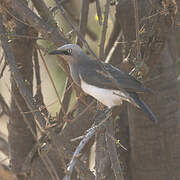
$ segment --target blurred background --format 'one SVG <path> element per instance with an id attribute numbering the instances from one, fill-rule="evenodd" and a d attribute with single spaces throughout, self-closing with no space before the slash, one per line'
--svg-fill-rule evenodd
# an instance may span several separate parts
<path id="1" fill-rule="evenodd" d="M 60 60 L 53 56 L 48 56 L 47 52 L 55 48 L 49 41 L 41 39 L 37 41 L 41 48 L 46 50 L 43 55 L 46 62 L 51 75 L 54 81 L 60 97 L 62 97 L 64 87 L 66 78 L 66 76 L 60 66 Z M 60 106 L 55 92 L 46 70 L 42 61 L 40 60 L 41 81 L 42 90 L 45 104 L 50 113 L 55 116 L 58 111 L 59 113 Z M 88 28 L 86 37 L 85 37 L 93 51 L 98 55 L 99 49 L 100 34 L 102 26 L 99 25 L 97 16 L 95 3 L 91 3 L 90 5 L 88 23 Z M 76 38 L 75 34 L 71 30 L 71 29 L 66 22 L 59 12 L 54 8 L 55 4 L 50 0 L 45 0 L 49 8 L 54 13 L 56 21 L 58 22 L 58 26 L 61 27 L 64 34 L 70 38 L 72 42 L 75 42 Z M 64 7 L 68 13 L 69 17 L 75 25 L 78 25 L 81 5 L 81 0 L 69 0 L 68 3 L 63 3 Z M 0 92 L 10 107 L 10 76 L 9 67 L 7 67 L 4 72 L 3 76 L 0 80 Z M 176 29 L 176 37 L 178 57 L 176 63 L 177 63 L 178 81 L 180 82 L 180 22 L 180 18 L 177 16 Z M 0 133 L 2 137 L 7 140 L 8 133 L 7 129 L 8 119 L 8 115 L 2 115 L 0 118 Z M 108 29 L 107 33 L 106 42 L 107 42 L 113 27 L 115 8 L 112 4 L 110 11 L 110 15 L 108 23 Z M 0 161 L 5 161 L 8 165 L 8 159 L 7 154 L 0 152 Z M 71 98 L 71 108 L 76 100 L 75 94 L 73 94 Z M 101 4 L 102 12 L 104 11 L 104 5 L 106 1 L 104 0 L 100 0 Z M 2 57 L 3 53 L 2 49 L 0 49 L 0 57 Z M 2 66 L 0 66 L 0 71 L 2 70 Z M 179 91 L 180 89 L 180 83 L 179 84 Z"/>

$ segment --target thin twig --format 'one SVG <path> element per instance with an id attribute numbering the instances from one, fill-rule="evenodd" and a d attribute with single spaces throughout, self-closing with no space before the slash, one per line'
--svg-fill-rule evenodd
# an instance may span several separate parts
<path id="1" fill-rule="evenodd" d="M 58 152 L 60 157 L 62 156 L 68 159 L 71 159 L 73 154 L 70 150 L 71 149 L 66 148 L 65 144 L 63 144 L 65 143 L 59 140 L 59 139 L 55 133 L 51 131 L 52 143 L 55 148 Z M 95 177 L 94 176 L 92 172 L 85 166 L 83 162 L 78 159 L 77 160 L 76 165 L 75 165 L 78 170 L 79 171 L 85 176 L 87 180 L 94 180 Z M 53 137 L 57 137 L 58 138 L 55 138 Z"/>
<path id="2" fill-rule="evenodd" d="M 46 163 L 44 163 L 48 171 L 51 171 L 48 173 L 51 173 L 51 178 L 52 176 L 54 180 L 61 180 L 59 177 L 57 172 L 53 164 L 47 155 L 44 155 L 44 158 L 42 158 L 43 163 L 44 162 Z M 42 156 L 41 153 L 40 156 Z M 49 168 L 50 167 L 52 168 Z"/>
<path id="3" fill-rule="evenodd" d="M 50 24 L 50 22 L 52 26 L 53 24 L 56 25 L 57 28 L 57 25 L 51 13 L 45 3 L 44 0 L 31 0 L 32 2 L 39 14 L 42 18 L 43 19 Z"/>
<path id="4" fill-rule="evenodd" d="M 65 86 L 64 88 L 61 102 L 62 102 L 64 108 L 64 112 L 63 112 L 62 107 L 59 112 L 59 120 L 62 120 L 62 116 L 63 118 L 65 114 L 64 113 L 65 112 L 66 113 L 67 113 L 71 97 L 72 91 L 72 84 L 73 84 L 71 80 L 69 80 L 71 79 L 67 77 L 66 79 Z"/>
<path id="5" fill-rule="evenodd" d="M 70 17 L 70 20 L 71 18 L 74 23 L 75 21 L 75 24 L 79 24 L 80 20 L 79 21 L 79 17 L 73 15 L 75 14 L 71 12 L 71 5 L 70 7 L 64 6 L 63 6 L 65 10 L 67 13 L 68 17 Z M 97 40 L 97 36 L 95 32 L 93 31 L 87 26 L 87 32 L 86 32 L 89 37 L 94 41 L 96 41 Z M 52 11 L 54 12 L 58 10 L 57 6 L 55 6 Z M 73 32 L 72 30 L 71 33 Z"/>
<path id="6" fill-rule="evenodd" d="M 22 77 L 18 70 L 18 68 L 15 62 L 15 60 L 10 48 L 7 37 L 6 38 L 5 31 L 2 20 L 2 16 L 0 14 L 0 36 L 1 42 L 5 55 L 5 59 L 7 62 L 9 64 L 12 75 L 16 83 L 19 88 L 19 90 L 27 105 L 30 110 L 31 111 L 35 111 L 33 110 L 37 109 L 37 108 L 33 99 L 32 96 L 31 92 L 27 89 L 25 85 Z M 34 114 L 37 125 L 42 132 L 43 132 L 42 126 L 44 129 L 45 125 L 45 121 L 44 118 L 41 114 L 41 113 L 37 111 L 37 112 L 32 113 Z"/>
<path id="7" fill-rule="evenodd" d="M 4 8 L 4 9 L 8 15 L 9 15 L 15 20 L 18 22 L 19 22 L 27 26 L 31 27 L 31 25 L 25 22 L 19 18 L 14 15 L 13 13 L 8 10 L 9 9 Z"/>
<path id="8" fill-rule="evenodd" d="M 87 131 L 87 132 L 83 139 L 78 146 L 75 151 L 71 160 L 67 169 L 67 174 L 65 180 L 69 180 L 71 179 L 71 175 L 75 164 L 77 160 L 80 155 L 80 153 L 81 151 L 91 138 L 94 135 L 98 128 L 100 128 L 100 126 L 101 126 L 110 118 L 111 114 L 111 112 L 108 112 L 108 113 L 105 118 L 105 119 L 101 121 L 98 125 L 94 126 L 88 130 Z"/>
<path id="9" fill-rule="evenodd" d="M 7 66 L 7 63 L 5 61 L 4 64 L 0 73 L 0 80 L 2 78 L 4 71 Z"/>
<path id="10" fill-rule="evenodd" d="M 140 44 L 139 29 L 139 19 L 138 8 L 138 4 L 137 0 L 133 0 L 134 4 L 135 15 L 135 19 L 136 33 L 136 54 L 138 62 L 140 60 L 141 60 L 140 48 Z"/>
<path id="11" fill-rule="evenodd" d="M 84 1 L 84 0 L 82 1 L 81 10 L 80 20 L 79 29 L 81 34 L 84 38 L 87 28 L 88 16 L 89 12 L 88 14 L 89 10 L 89 0 Z M 79 36 L 78 35 L 77 44 L 82 47 L 82 45 L 83 45 L 81 40 Z"/>
<path id="12" fill-rule="evenodd" d="M 117 48 L 119 48 L 118 44 L 120 40 L 121 39 L 123 34 L 121 30 L 119 34 L 120 35 L 118 35 L 116 40 L 111 48 L 108 53 L 105 60 L 106 63 L 111 63 L 111 60 L 113 63 L 113 59 L 114 55 L 117 50 Z"/>
<path id="13" fill-rule="evenodd" d="M 109 136 L 114 142 L 116 144 L 120 145 L 120 147 L 126 151 L 128 151 L 128 149 L 123 146 L 120 142 L 120 141 L 116 139 L 116 138 L 107 132 L 106 131 L 106 136 Z"/>
<path id="14" fill-rule="evenodd" d="M 46 39 L 41 37 L 37 37 L 26 35 L 22 35 L 12 34 L 8 34 L 9 38 L 9 39 L 14 38 L 22 38 L 31 39 L 42 40 L 46 40 Z"/>
<path id="15" fill-rule="evenodd" d="M 2 55 L 0 59 L 0 64 L 1 64 L 4 58 L 4 52 L 2 52 Z"/>
<path id="16" fill-rule="evenodd" d="M 46 116 L 46 118 L 48 118 L 50 113 L 48 111 L 45 105 L 42 92 L 41 87 L 41 82 L 40 71 L 39 60 L 38 56 L 37 49 L 34 49 L 34 67 L 36 78 L 36 93 L 34 97 L 36 101 L 36 102 L 41 109 L 39 107 L 39 111 L 40 109 L 42 114 Z"/>
<path id="17" fill-rule="evenodd" d="M 88 111 L 93 107 L 96 101 L 97 100 L 93 100 L 87 107 L 74 118 L 71 122 L 71 123 L 78 120 L 80 118 Z"/>
<path id="18" fill-rule="evenodd" d="M 46 63 L 45 59 L 44 59 L 42 54 L 41 51 L 37 45 L 38 50 L 44 65 L 47 72 L 50 80 L 55 92 L 58 99 L 59 103 L 61 106 L 62 110 L 65 116 L 65 111 L 63 105 L 61 101 L 61 99 L 59 95 L 54 82 L 48 68 Z"/>
<path id="19" fill-rule="evenodd" d="M 106 38 L 106 35 L 108 23 L 108 19 L 110 6 L 110 0 L 107 0 L 106 3 L 105 7 L 104 16 L 103 27 L 101 35 L 100 48 L 100 54 L 99 52 L 100 56 L 100 59 L 103 60 L 105 59 L 104 47 Z"/>
<path id="20" fill-rule="evenodd" d="M 3 6 L 3 4 L 2 2 L 5 2 L 5 4 L 8 4 L 14 11 L 18 13 L 21 18 L 22 16 L 24 21 L 23 23 L 35 28 L 38 32 L 42 32 L 41 33 L 46 39 L 50 40 L 57 45 L 57 46 L 62 45 L 65 43 L 69 43 L 69 42 L 64 36 L 61 32 L 57 31 L 53 26 L 51 26 L 48 24 L 43 20 L 36 15 L 26 4 L 22 3 L 22 1 L 16 0 L 2 0 L 1 5 Z M 6 8 L 5 6 L 4 8 Z M 25 23 L 26 22 L 28 23 Z"/>
<path id="21" fill-rule="evenodd" d="M 118 155 L 116 149 L 115 144 L 112 139 L 108 134 L 109 132 L 107 127 L 106 130 L 105 134 L 107 149 L 108 149 L 109 155 L 111 162 L 112 168 L 114 172 L 114 174 L 116 178 L 116 180 L 124 180 L 123 173 L 122 169 L 119 162 Z"/>
<path id="22" fill-rule="evenodd" d="M 29 167 L 30 169 L 30 164 L 32 161 L 32 159 L 37 151 L 38 148 L 41 147 L 41 144 L 38 138 L 37 137 L 36 133 L 33 128 L 32 128 L 30 123 L 26 117 L 24 113 L 22 113 L 22 116 L 24 121 L 30 130 L 33 136 L 36 141 L 36 143 L 33 148 L 29 153 L 26 158 L 24 163 L 22 167 L 22 172 L 28 172 Z M 51 161 L 47 155 L 42 156 L 39 152 L 39 155 L 42 161 L 47 169 L 49 173 L 52 178 L 52 179 L 56 180 L 60 180 L 54 167 Z M 19 111 L 19 112 L 23 112 L 21 107 L 19 103 L 14 95 L 12 95 L 12 97 L 14 100 Z M 6 87 L 8 88 L 9 92 L 10 90 L 7 84 L 6 85 Z M 54 178 L 54 176 L 55 175 L 56 178 Z M 49 162 L 49 166 L 48 164 Z M 54 173 L 54 175 L 52 174 Z"/>
<path id="23" fill-rule="evenodd" d="M 97 56 L 96 55 L 92 50 L 87 42 L 83 37 L 81 33 L 79 31 L 71 22 L 71 21 L 66 14 L 63 8 L 60 4 L 58 0 L 54 0 L 56 4 L 62 15 L 67 22 L 70 26 L 77 34 L 88 50 L 97 60 Z"/>
<path id="24" fill-rule="evenodd" d="M 2 113 L 1 111 L 0 116 L 4 114 L 5 114 L 10 117 L 11 113 L 11 111 L 3 96 L 0 94 L 0 104 L 2 109 Z"/>
<path id="25" fill-rule="evenodd" d="M 136 74 L 141 67 L 142 67 L 143 63 L 141 56 L 140 48 L 140 44 L 139 29 L 139 19 L 138 8 L 138 4 L 137 0 L 133 0 L 134 8 L 135 16 L 136 36 L 136 56 L 137 60 L 136 58 L 137 63 L 136 61 L 137 66 L 134 68 L 133 69 L 129 74 L 132 75 L 132 74 Z"/>
<path id="26" fill-rule="evenodd" d="M 100 0 L 96 0 L 96 8 L 98 19 L 99 25 L 102 25 L 102 19 L 103 21 L 101 9 L 99 1 Z"/>
<path id="27" fill-rule="evenodd" d="M 3 137 L 5 136 L 1 131 L 0 133 L 0 152 L 1 152 L 7 156 L 8 158 L 9 156 L 9 145 L 7 140 L 8 139 Z"/>

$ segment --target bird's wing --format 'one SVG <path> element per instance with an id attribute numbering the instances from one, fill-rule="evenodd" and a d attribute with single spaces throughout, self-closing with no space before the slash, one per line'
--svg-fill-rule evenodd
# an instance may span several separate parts
<path id="1" fill-rule="evenodd" d="M 114 67 L 109 64 L 94 60 L 90 60 L 90 61 L 82 63 L 81 64 L 79 67 L 79 73 L 82 80 L 89 84 L 102 88 L 109 89 L 116 89 L 114 90 L 124 89 L 129 92 L 143 92 L 148 91 L 148 89 L 144 87 L 141 83 L 132 76 L 131 76 L 127 73 L 123 72 L 118 69 Z M 86 67 L 86 68 L 83 67 L 87 66 Z M 87 68 L 88 66 L 88 70 Z"/>

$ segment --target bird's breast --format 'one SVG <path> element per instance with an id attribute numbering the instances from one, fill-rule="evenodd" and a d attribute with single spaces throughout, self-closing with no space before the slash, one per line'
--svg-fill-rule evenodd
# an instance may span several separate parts
<path id="1" fill-rule="evenodd" d="M 84 92 L 90 95 L 99 101 L 103 104 L 109 107 L 110 108 L 114 106 L 116 106 L 122 104 L 122 100 L 124 100 L 126 99 L 126 95 L 122 92 L 118 90 L 107 89 L 101 88 L 88 84 L 84 81 L 81 78 L 81 87 Z"/>
<path id="2" fill-rule="evenodd" d="M 80 86 L 80 79 L 78 71 L 78 68 L 76 64 L 71 64 L 70 66 L 70 70 L 71 76 L 74 82 L 79 86 Z"/>

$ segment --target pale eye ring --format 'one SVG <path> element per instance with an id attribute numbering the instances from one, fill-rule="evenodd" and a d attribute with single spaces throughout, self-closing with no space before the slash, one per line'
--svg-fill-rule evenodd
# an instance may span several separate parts
<path id="1" fill-rule="evenodd" d="M 69 55 L 72 54 L 72 49 L 68 49 L 68 53 Z"/>

